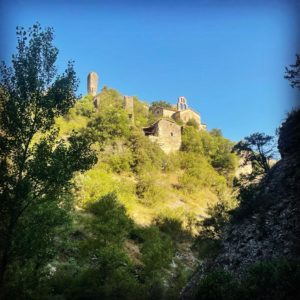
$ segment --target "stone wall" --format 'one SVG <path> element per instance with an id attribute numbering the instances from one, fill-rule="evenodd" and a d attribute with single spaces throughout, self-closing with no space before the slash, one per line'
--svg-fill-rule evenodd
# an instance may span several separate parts
<path id="1" fill-rule="evenodd" d="M 179 150 L 181 146 L 181 127 L 174 122 L 173 122 L 169 120 L 161 119 L 153 125 L 154 127 L 153 135 L 149 135 L 149 138 L 152 142 L 156 142 L 166 154 Z"/>
<path id="2" fill-rule="evenodd" d="M 156 116 L 163 117 L 167 117 L 171 118 L 172 116 L 175 112 L 174 110 L 166 109 L 162 107 L 155 107 L 151 109 L 151 112 Z"/>
<path id="3" fill-rule="evenodd" d="M 173 119 L 177 121 L 182 121 L 185 125 L 189 120 L 193 119 L 196 121 L 200 129 L 201 124 L 201 120 L 199 114 L 190 109 L 186 109 L 188 110 L 178 111 L 173 115 Z"/>

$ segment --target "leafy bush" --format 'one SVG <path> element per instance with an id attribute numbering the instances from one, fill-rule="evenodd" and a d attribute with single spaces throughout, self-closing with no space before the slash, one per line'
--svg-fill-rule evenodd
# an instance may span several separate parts
<path id="1" fill-rule="evenodd" d="M 232 153 L 233 143 L 223 137 L 220 130 L 214 129 L 210 133 L 203 130 L 199 131 L 193 126 L 188 126 L 184 128 L 182 136 L 182 143 L 181 150 L 185 152 L 193 153 L 204 156 L 207 161 L 222 175 L 226 177 L 228 184 L 232 182 L 234 175 L 236 169 L 238 164 L 238 159 L 236 155 Z"/>
<path id="2" fill-rule="evenodd" d="M 135 173 L 140 174 L 144 172 L 148 172 L 151 170 L 162 170 L 164 162 L 166 155 L 157 144 L 153 143 L 145 136 L 139 131 L 133 131 L 130 137 L 130 142 L 133 159 L 132 169 Z"/>
<path id="3" fill-rule="evenodd" d="M 129 125 L 129 121 L 128 117 L 126 113 L 123 109 L 118 109 L 113 107 L 100 112 L 88 123 L 88 131 L 92 137 L 102 145 L 106 143 L 111 142 L 121 137 L 125 138 L 129 137 L 130 130 Z"/>
<path id="4" fill-rule="evenodd" d="M 135 276 L 133 266 L 127 256 L 119 247 L 110 246 L 99 249 L 94 255 L 93 264 L 88 267 L 82 268 L 78 271 L 74 273 L 74 269 L 59 269 L 51 280 L 52 290 L 51 288 L 52 299 L 57 299 L 55 297 L 63 297 L 60 299 L 79 299 L 87 299 L 91 300 L 96 299 L 103 299 L 107 300 L 116 299 L 130 299 L 144 299 L 142 291 L 142 287 Z"/>
<path id="5" fill-rule="evenodd" d="M 81 115 L 85 117 L 90 118 L 95 112 L 92 96 L 88 95 L 87 95 L 75 103 L 74 110 L 75 108 L 76 115 Z"/>
<path id="6" fill-rule="evenodd" d="M 157 227 L 152 226 L 143 229 L 138 233 L 144 242 L 143 243 L 141 249 L 142 256 L 142 260 L 144 264 L 144 273 L 147 277 L 154 273 L 161 272 L 163 268 L 167 268 L 171 262 L 171 260 L 174 254 L 174 247 L 172 242 L 170 238 L 166 235 L 160 232 Z"/>
<path id="7" fill-rule="evenodd" d="M 162 107 L 168 109 L 172 109 L 172 105 L 168 102 L 161 100 L 160 101 L 156 101 L 152 102 L 151 106 L 154 107 Z"/>
<path id="8" fill-rule="evenodd" d="M 187 152 L 192 152 L 200 154 L 204 154 L 204 149 L 203 142 L 200 135 L 199 131 L 195 128 L 191 126 L 188 126 L 184 128 L 182 135 L 182 139 L 181 150 Z"/>
<path id="9" fill-rule="evenodd" d="M 201 278 L 196 295 L 196 299 L 207 300 L 222 299 L 226 300 L 230 299 L 235 300 L 243 299 L 248 300 L 291 300 L 298 299 L 300 295 L 300 292 L 298 288 L 300 281 L 300 266 L 299 262 L 283 260 L 278 261 L 268 262 L 261 262 L 254 264 L 249 267 L 241 278 L 236 278 L 229 273 L 222 270 L 215 270 Z"/>
<path id="10" fill-rule="evenodd" d="M 195 299 L 200 300 L 231 300 L 244 299 L 239 297 L 239 286 L 238 282 L 230 273 L 220 270 L 216 270 L 203 277 L 200 281 Z"/>
<path id="11" fill-rule="evenodd" d="M 132 223 L 131 219 L 127 216 L 126 211 L 123 205 L 119 202 L 115 193 L 110 193 L 100 198 L 98 201 L 89 204 L 87 210 L 93 214 L 95 218 L 92 219 L 88 222 L 89 226 L 89 231 L 92 232 L 97 243 L 103 243 L 105 246 L 109 243 L 117 244 L 121 245 L 125 238 L 128 234 L 132 227 Z"/>
<path id="12" fill-rule="evenodd" d="M 133 163 L 132 153 L 129 151 L 124 150 L 122 153 L 118 154 L 117 153 L 109 156 L 108 160 L 108 164 L 111 170 L 114 172 L 119 174 L 123 172 L 130 172 L 131 170 L 131 166 Z"/>
<path id="13" fill-rule="evenodd" d="M 191 126 L 198 130 L 199 129 L 199 125 L 195 119 L 190 119 L 186 124 L 187 126 Z"/>
<path id="14" fill-rule="evenodd" d="M 200 258 L 211 258 L 215 257 L 218 253 L 220 249 L 221 243 L 221 235 L 229 221 L 229 216 L 228 212 L 229 208 L 227 204 L 223 202 L 220 202 L 213 206 L 208 207 L 207 211 L 208 217 L 198 223 L 199 229 L 199 233 L 193 245 L 197 248 Z"/>
<path id="15" fill-rule="evenodd" d="M 139 101 L 137 97 L 134 97 L 134 120 L 135 126 L 137 126 L 139 128 L 146 127 L 148 124 L 149 115 L 148 108 L 147 104 Z"/>
<path id="16" fill-rule="evenodd" d="M 159 175 L 157 173 L 153 172 L 148 172 L 150 173 L 143 173 L 139 175 L 138 180 L 136 187 L 136 191 L 137 195 L 141 200 L 143 204 L 148 205 L 152 205 L 159 201 L 163 200 L 163 199 L 166 195 L 166 193 L 159 179 Z"/>
<path id="17" fill-rule="evenodd" d="M 181 164 L 185 171 L 183 175 L 179 179 L 180 183 L 187 192 L 193 192 L 201 188 L 207 187 L 216 192 L 219 197 L 223 196 L 226 190 L 226 180 L 223 176 L 219 175 L 203 156 L 198 155 L 194 153 L 187 153 L 182 155 Z"/>
<path id="18" fill-rule="evenodd" d="M 184 230 L 183 225 L 183 221 L 179 219 L 172 217 L 163 216 L 159 216 L 154 220 L 154 224 L 164 233 L 168 235 L 175 241 L 183 240 L 184 238 L 188 236 L 188 233 Z"/>

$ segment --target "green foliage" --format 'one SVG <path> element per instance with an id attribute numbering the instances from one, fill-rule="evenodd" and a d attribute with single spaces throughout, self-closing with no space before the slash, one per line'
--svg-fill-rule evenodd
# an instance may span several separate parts
<path id="1" fill-rule="evenodd" d="M 182 156 L 181 164 L 185 171 L 183 175 L 179 178 L 179 182 L 187 192 L 193 192 L 201 187 L 207 187 L 218 194 L 217 195 L 221 197 L 225 195 L 226 191 L 226 179 L 222 176 L 218 174 L 205 158 L 194 153 L 187 153 Z"/>
<path id="2" fill-rule="evenodd" d="M 162 107 L 168 109 L 172 109 L 172 105 L 169 103 L 165 101 L 161 100 L 162 101 L 156 101 L 152 102 L 151 106 L 154 107 Z"/>
<path id="3" fill-rule="evenodd" d="M 251 215 L 260 211 L 265 211 L 274 203 L 273 199 L 270 195 L 263 193 L 259 185 L 255 184 L 251 184 L 249 185 L 240 187 L 239 194 L 237 198 L 240 204 L 233 210 L 230 213 L 232 217 L 230 222 L 236 223 L 240 222 Z"/>
<path id="4" fill-rule="evenodd" d="M 188 126 L 194 127 L 195 129 L 199 130 L 199 126 L 198 122 L 194 119 L 190 119 L 186 124 Z"/>
<path id="5" fill-rule="evenodd" d="M 93 234 L 97 244 L 100 245 L 106 245 L 112 243 L 116 245 L 118 244 L 121 245 L 128 234 L 132 227 L 132 222 L 127 215 L 124 206 L 119 202 L 115 193 L 110 193 L 98 199 L 99 200 L 88 205 L 88 211 L 92 213 L 96 220 L 92 219 L 89 223 L 89 231 Z"/>
<path id="6" fill-rule="evenodd" d="M 123 96 L 117 91 L 113 89 L 107 88 L 109 87 L 104 86 L 102 90 L 98 96 L 100 97 L 100 111 L 104 112 L 104 111 L 108 109 L 109 111 L 111 108 L 122 109 L 123 107 Z"/>
<path id="7" fill-rule="evenodd" d="M 300 295 L 298 287 L 300 280 L 300 267 L 299 262 L 283 260 L 282 261 L 264 262 L 257 263 L 249 267 L 242 278 L 236 278 L 229 273 L 221 270 L 216 270 L 204 276 L 200 281 L 197 292 L 196 299 L 206 300 L 221 299 L 227 300 L 229 299 L 236 300 L 240 299 L 251 300 L 289 300 L 298 299 Z"/>
<path id="8" fill-rule="evenodd" d="M 200 300 L 227 300 L 244 299 L 239 297 L 238 290 L 238 282 L 231 274 L 221 270 L 216 270 L 202 278 L 198 287 L 198 290 L 195 299 Z"/>
<path id="9" fill-rule="evenodd" d="M 244 161 L 243 165 L 251 164 L 252 169 L 250 173 L 242 174 L 234 180 L 234 186 L 238 192 L 237 198 L 239 202 L 239 206 L 231 212 L 233 222 L 239 222 L 248 216 L 260 210 L 265 209 L 272 203 L 272 199 L 266 194 L 262 193 L 260 185 L 260 180 L 270 171 L 270 162 L 273 157 L 274 153 L 273 137 L 260 133 L 254 133 L 238 143 L 234 146 L 234 150 L 242 156 Z"/>
<path id="10" fill-rule="evenodd" d="M 169 265 L 174 254 L 174 247 L 172 242 L 170 238 L 165 234 L 160 232 L 158 228 L 153 226 L 142 229 L 137 233 L 143 241 L 141 249 L 142 257 L 142 261 L 144 264 L 144 273 L 146 277 L 161 276 L 161 272 L 163 268 L 168 268 Z"/>
<path id="11" fill-rule="evenodd" d="M 198 250 L 200 258 L 211 258 L 215 257 L 218 253 L 220 249 L 221 235 L 224 232 L 225 226 L 229 221 L 229 216 L 228 212 L 229 208 L 227 204 L 223 202 L 219 202 L 213 206 L 208 207 L 207 212 L 207 217 L 203 220 L 198 223 L 199 229 L 199 233 L 196 239 L 194 245 Z"/>
<path id="12" fill-rule="evenodd" d="M 281 300 L 287 300 L 298 299 L 300 295 L 300 292 L 298 288 L 300 281 L 300 266 L 299 262 L 295 261 L 279 260 L 281 261 L 269 262 L 263 262 L 257 263 L 250 267 L 241 283 L 241 287 L 244 294 L 244 299 L 252 299 Z"/>
<path id="13" fill-rule="evenodd" d="M 148 124 L 149 115 L 148 108 L 147 104 L 139 101 L 137 97 L 134 97 L 134 120 L 135 126 L 137 126 L 139 128 L 146 127 Z"/>
<path id="14" fill-rule="evenodd" d="M 204 151 L 203 142 L 199 133 L 196 128 L 192 127 L 193 126 L 189 126 L 184 128 L 182 136 L 182 141 L 181 150 L 187 152 L 192 152 L 204 155 Z"/>
<path id="15" fill-rule="evenodd" d="M 127 138 L 130 132 L 129 127 L 129 120 L 125 111 L 121 109 L 113 108 L 109 108 L 104 111 L 102 111 L 93 118 L 88 124 L 88 132 L 96 142 L 97 140 L 102 146 L 109 141 L 110 143 L 115 140 L 119 138 Z"/>
<path id="16" fill-rule="evenodd" d="M 220 130 L 214 129 L 210 133 L 203 130 L 199 131 L 193 126 L 188 126 L 184 128 L 182 139 L 182 145 L 181 150 L 185 152 L 194 153 L 204 156 L 209 163 L 222 175 L 226 177 L 228 183 L 231 183 L 233 179 L 235 170 L 236 170 L 238 161 L 237 157 L 232 151 L 233 143 L 223 137 Z"/>
<path id="17" fill-rule="evenodd" d="M 114 154 L 108 157 L 108 164 L 111 170 L 116 173 L 119 174 L 123 172 L 129 172 L 131 171 L 131 167 L 133 164 L 133 160 L 132 153 L 128 150 L 124 150 L 122 153 L 118 154 Z"/>
<path id="18" fill-rule="evenodd" d="M 92 101 L 93 101 L 92 97 L 89 95 L 88 95 L 79 100 L 80 101 L 76 101 L 74 108 L 76 113 L 76 115 L 81 115 L 85 117 L 90 118 L 93 114 L 95 110 L 94 106 Z"/>
<path id="19" fill-rule="evenodd" d="M 91 169 L 84 174 L 80 174 L 76 176 L 75 180 L 77 195 L 77 203 L 82 207 L 86 207 L 90 203 L 96 201 L 103 196 L 113 191 L 117 193 L 118 197 L 126 207 L 128 210 L 131 204 L 131 203 L 135 201 L 135 184 L 129 179 L 124 179 L 120 182 L 114 175 L 114 174 L 105 169 L 105 165 L 100 163 L 96 165 Z"/>
<path id="20" fill-rule="evenodd" d="M 88 215 L 84 215 L 81 221 L 84 225 L 81 237 L 77 242 L 78 255 L 75 256 L 77 263 L 75 264 L 71 262 L 59 266 L 58 269 L 50 279 L 51 293 L 53 297 L 63 297 L 63 299 L 95 299 L 99 298 L 104 299 L 142 299 L 142 293 L 136 292 L 142 288 L 135 274 L 134 266 L 122 247 L 124 241 L 132 229 L 133 223 L 127 215 L 125 208 L 118 200 L 116 194 L 111 193 L 104 196 L 97 201 L 90 204 L 87 208 Z"/>
<path id="21" fill-rule="evenodd" d="M 149 172 L 149 170 L 161 170 L 164 164 L 164 161 L 166 156 L 159 146 L 157 144 L 153 143 L 145 136 L 141 132 L 137 131 L 132 131 L 130 138 L 130 145 L 133 156 L 132 170 L 138 174 L 145 172 L 143 171 Z"/>
<path id="22" fill-rule="evenodd" d="M 57 272 L 51 281 L 51 289 L 52 299 L 56 299 L 55 297 L 62 297 L 57 299 L 105 299 L 109 300 L 113 299 L 117 300 L 118 299 L 144 299 L 143 295 L 134 273 L 133 267 L 130 261 L 124 252 L 119 249 L 121 248 L 114 246 L 109 246 L 104 248 L 100 248 L 95 254 L 92 265 L 88 268 L 82 268 L 79 273 L 74 273 L 73 268 L 65 270 L 63 269 L 57 271 Z"/>
<path id="23" fill-rule="evenodd" d="M 274 137 L 267 135 L 263 133 L 254 133 L 247 137 L 245 137 L 244 141 L 241 141 L 234 146 L 234 150 L 238 153 L 244 155 L 244 165 L 251 163 L 252 167 L 252 174 L 250 175 L 254 180 L 258 177 L 267 173 L 270 169 L 270 162 L 273 157 L 274 159 Z"/>
<path id="24" fill-rule="evenodd" d="M 0 163 L 1 167 L 0 186 L 1 199 L 0 206 L 0 242 L 1 246 L 0 255 L 0 287 L 4 280 L 9 281 L 11 273 L 5 273 L 12 265 L 22 267 L 30 254 L 30 264 L 35 265 L 36 273 L 43 267 L 49 257 L 49 246 L 52 242 L 54 230 L 66 220 L 64 216 L 66 205 L 65 200 L 71 186 L 70 182 L 75 172 L 85 171 L 95 163 L 96 158 L 90 147 L 91 142 L 85 135 L 74 133 L 64 140 L 58 138 L 57 131 L 53 130 L 55 118 L 64 115 L 74 104 L 76 99 L 75 94 L 78 83 L 72 63 L 69 63 L 65 72 L 57 77 L 55 63 L 59 51 L 52 45 L 53 39 L 53 30 L 49 28 L 43 29 L 37 24 L 26 31 L 22 28 L 17 28 L 17 52 L 12 58 L 12 68 L 2 64 L 1 69 L 1 80 L 0 97 L 1 101 L 0 120 L 1 131 L 0 140 Z M 42 138 L 36 137 L 42 134 Z"/>
<path id="25" fill-rule="evenodd" d="M 188 232 L 183 228 L 183 221 L 178 218 L 175 218 L 171 216 L 159 216 L 154 220 L 154 224 L 160 229 L 160 231 L 166 234 L 171 237 L 173 241 L 181 241 L 183 240 L 189 236 Z"/>
<path id="26" fill-rule="evenodd" d="M 291 85 L 293 88 L 295 87 L 299 89 L 300 89 L 300 55 L 298 54 L 296 54 L 296 60 L 295 64 L 291 65 L 290 64 L 290 68 L 286 68 L 286 70 L 284 78 L 288 79 L 289 80 Z"/>
<path id="27" fill-rule="evenodd" d="M 152 205 L 163 199 L 166 194 L 163 188 L 160 183 L 159 178 L 157 173 L 153 172 L 148 172 L 150 173 L 143 173 L 139 175 L 138 180 L 136 187 L 136 190 L 137 196 L 143 201 L 141 202 L 147 205 Z"/>

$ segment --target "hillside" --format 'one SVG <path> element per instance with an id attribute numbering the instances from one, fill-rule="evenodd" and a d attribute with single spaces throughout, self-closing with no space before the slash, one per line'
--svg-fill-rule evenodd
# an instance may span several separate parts
<path id="1" fill-rule="evenodd" d="M 97 113 L 93 106 L 91 97 L 87 96 L 77 102 L 67 115 L 58 119 L 56 123 L 60 130 L 60 137 L 66 137 L 73 130 L 86 130 L 95 135 L 96 142 L 94 146 L 97 152 L 98 162 L 92 169 L 76 177 L 78 206 L 82 207 L 108 193 L 114 191 L 125 206 L 128 213 L 138 225 L 148 225 L 156 218 L 165 216 L 177 218 L 187 224 L 188 220 L 192 220 L 200 216 L 204 216 L 207 205 L 211 205 L 219 201 L 232 201 L 231 188 L 233 176 L 236 166 L 235 156 L 230 153 L 232 143 L 221 136 L 217 131 L 207 132 L 198 132 L 191 126 L 187 126 L 184 131 L 182 149 L 187 149 L 168 155 L 164 154 L 155 143 L 151 143 L 147 137 L 143 136 L 142 127 L 154 122 L 155 118 L 143 103 L 135 97 L 135 122 L 134 126 L 126 119 L 126 115 L 123 109 L 123 97 L 115 90 L 104 88 L 99 95 L 101 99 L 101 107 Z M 223 166 L 213 167 L 223 154 Z"/>
<path id="2" fill-rule="evenodd" d="M 73 273 L 77 274 L 72 280 L 71 291 L 73 284 L 82 285 L 81 281 L 86 275 L 79 270 L 94 268 L 94 264 L 87 260 L 97 249 L 97 243 L 101 243 L 103 237 L 106 241 L 103 250 L 113 248 L 119 253 L 114 259 L 128 260 L 134 273 L 139 274 L 136 283 L 142 289 L 146 288 L 145 299 L 152 298 L 155 293 L 159 298 L 176 299 L 187 279 L 198 263 L 198 254 L 190 249 L 199 230 L 199 221 L 206 216 L 207 208 L 219 203 L 224 203 L 228 207 L 234 207 L 235 203 L 232 187 L 238 159 L 231 151 L 233 143 L 223 137 L 219 130 L 199 131 L 193 123 L 184 127 L 182 137 L 182 150 L 167 154 L 162 151 L 159 146 L 144 135 L 142 128 L 155 122 L 157 118 L 148 110 L 148 106 L 134 98 L 134 125 L 128 118 L 123 106 L 123 96 L 115 90 L 105 87 L 97 97 L 101 99 L 101 106 L 97 111 L 93 104 L 93 97 L 85 96 L 75 104 L 66 115 L 57 119 L 55 125 L 59 130 L 59 138 L 67 139 L 73 130 L 80 132 L 93 140 L 93 147 L 99 161 L 89 170 L 74 177 L 74 185 L 75 201 L 72 215 L 73 223 L 63 241 L 59 239 L 59 247 L 64 249 L 51 264 L 55 270 L 54 282 L 61 276 L 69 276 Z M 56 289 L 58 293 L 69 299 L 64 287 Z M 111 286 L 108 299 L 114 299 L 111 293 L 115 293 L 116 287 Z M 77 299 L 84 291 L 79 293 L 74 290 L 71 294 Z M 129 292 L 123 299 L 132 299 L 133 295 Z M 125 280 L 131 278 L 130 272 L 126 271 Z M 112 273 L 110 280 L 116 284 L 114 277 L 116 273 Z M 102 259 L 112 259 L 102 252 Z M 91 288 L 90 283 L 84 283 L 86 288 Z M 74 269 L 73 262 L 81 268 Z M 131 287 L 132 283 L 120 282 Z M 139 300 L 142 295 L 135 295 Z M 82 260 L 81 255 L 88 256 Z"/>

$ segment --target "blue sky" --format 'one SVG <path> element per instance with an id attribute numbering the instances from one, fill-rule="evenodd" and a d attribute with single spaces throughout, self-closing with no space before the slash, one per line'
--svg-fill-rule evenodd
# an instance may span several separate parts
<path id="1" fill-rule="evenodd" d="M 179 96 L 185 96 L 190 106 L 200 112 L 202 120 L 210 128 L 220 128 L 225 136 L 235 141 L 257 131 L 273 135 L 286 114 L 296 103 L 299 94 L 292 89 L 284 78 L 284 68 L 295 61 L 295 52 L 300 52 L 299 31 L 300 5 L 299 1 L 267 1 L 218 1 L 214 0 L 184 1 L 157 1 L 106 1 L 54 0 L 50 1 L 16 0 L 10 2 L 1 1 L 1 26 L 0 33 L 1 59 L 8 61 L 15 48 L 15 26 L 20 25 L 27 27 L 38 21 L 43 27 L 52 26 L 55 31 L 55 44 L 60 50 L 58 64 L 61 72 L 69 59 L 75 60 L 75 67 L 81 82 L 78 93 L 86 94 L 86 77 L 89 71 L 96 71 L 100 77 L 100 89 L 105 85 L 119 90 L 122 94 L 138 96 L 143 101 L 165 100 L 175 104 Z"/>

